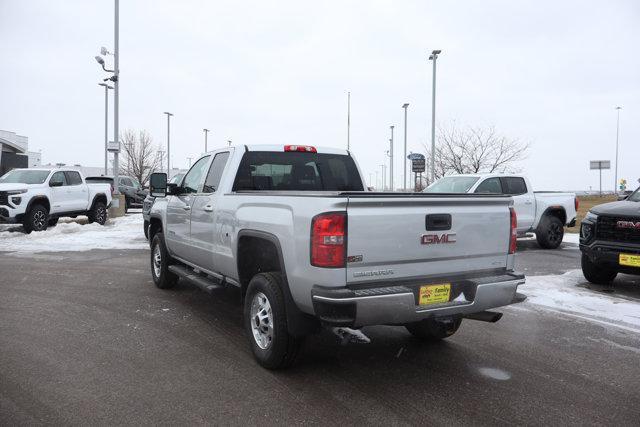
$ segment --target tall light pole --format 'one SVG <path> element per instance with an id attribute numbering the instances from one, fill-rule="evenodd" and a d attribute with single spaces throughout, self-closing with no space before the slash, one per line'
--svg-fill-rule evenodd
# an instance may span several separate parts
<path id="1" fill-rule="evenodd" d="M 381 177 L 382 185 L 382 191 L 385 191 L 386 183 L 385 165 L 386 164 L 381 164 L 383 165 L 380 165 L 382 172 L 382 179 Z M 386 158 L 385 161 L 386 163 Z"/>
<path id="2" fill-rule="evenodd" d="M 210 131 L 209 129 L 204 128 L 203 130 L 205 138 L 205 154 L 208 150 L 208 147 L 207 136 Z"/>
<path id="3" fill-rule="evenodd" d="M 433 60 L 433 71 L 432 94 L 432 118 L 431 141 L 430 178 L 430 182 L 435 182 L 435 119 L 436 115 L 435 111 L 436 93 L 436 63 L 438 55 L 441 53 L 441 50 L 433 50 L 428 60 Z"/>
<path id="4" fill-rule="evenodd" d="M 114 0 L 114 69 L 113 82 L 114 80 L 114 139 L 118 144 L 118 149 L 114 153 L 114 193 L 119 194 L 118 186 L 119 178 L 119 153 L 120 149 L 119 128 L 119 0 Z"/>
<path id="5" fill-rule="evenodd" d="M 393 137 L 394 125 L 391 125 L 390 128 L 391 132 L 389 156 L 390 158 L 390 190 L 394 192 L 394 144 Z"/>
<path id="6" fill-rule="evenodd" d="M 407 109 L 410 104 L 406 103 L 402 107 L 404 110 L 404 144 L 403 167 L 403 190 L 406 191 L 407 187 Z"/>
<path id="7" fill-rule="evenodd" d="M 375 174 L 376 178 L 375 183 L 376 191 L 379 191 L 378 178 L 378 172 L 376 169 Z"/>
<path id="8" fill-rule="evenodd" d="M 617 112 L 617 116 L 616 139 L 616 144 L 615 167 L 615 175 L 614 190 L 614 194 L 617 194 L 618 190 L 618 162 L 619 140 L 619 132 L 620 112 L 621 108 L 622 107 L 618 106 L 616 108 Z"/>
<path id="9" fill-rule="evenodd" d="M 350 149 L 350 90 L 348 93 L 348 102 L 347 121 L 347 151 L 351 150 Z"/>
<path id="10" fill-rule="evenodd" d="M 160 172 L 163 172 L 163 168 L 164 156 L 165 151 L 163 150 L 158 150 L 158 152 L 160 156 Z"/>
<path id="11" fill-rule="evenodd" d="M 114 88 L 105 83 L 99 83 L 99 86 L 103 86 L 105 89 L 105 124 L 104 147 L 104 174 L 107 175 L 108 173 L 107 168 L 108 170 L 108 90 Z"/>
<path id="12" fill-rule="evenodd" d="M 169 112 L 165 112 L 163 113 L 167 115 L 167 176 L 170 177 L 170 170 L 171 172 L 170 165 L 170 117 L 174 115 L 173 114 Z"/>

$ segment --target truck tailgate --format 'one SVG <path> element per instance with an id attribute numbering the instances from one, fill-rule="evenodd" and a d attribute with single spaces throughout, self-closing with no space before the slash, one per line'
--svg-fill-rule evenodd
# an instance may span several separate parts
<path id="1" fill-rule="evenodd" d="M 347 208 L 348 218 L 348 241 L 347 283 L 381 282 L 435 275 L 456 275 L 483 270 L 501 269 L 507 266 L 510 231 L 510 212 L 511 198 L 505 197 L 466 195 L 350 195 Z"/>

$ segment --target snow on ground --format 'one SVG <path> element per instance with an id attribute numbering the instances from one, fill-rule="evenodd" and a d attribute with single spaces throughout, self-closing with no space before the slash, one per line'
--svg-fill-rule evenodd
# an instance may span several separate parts
<path id="1" fill-rule="evenodd" d="M 527 303 L 536 305 L 555 310 L 576 314 L 583 318 L 601 323 L 609 323 L 640 327 L 640 302 L 634 299 L 599 291 L 594 288 L 590 289 L 580 270 L 574 270 L 561 275 L 537 276 L 527 276 L 525 285 L 518 290 L 528 296 Z"/>
<path id="2" fill-rule="evenodd" d="M 41 232 L 23 233 L 21 227 L 5 228 L 0 233 L 0 251 L 7 251 L 16 254 L 46 252 L 83 251 L 94 249 L 144 249 L 149 247 L 143 232 L 143 219 L 141 213 L 136 213 L 117 218 L 108 219 L 107 223 L 103 226 L 95 223 L 91 224 L 87 223 L 86 217 L 79 217 L 75 219 L 61 219 L 57 225 Z"/>
<path id="3" fill-rule="evenodd" d="M 577 245 L 579 244 L 579 234 L 577 233 L 565 233 L 563 239 L 563 243 L 569 243 Z"/>

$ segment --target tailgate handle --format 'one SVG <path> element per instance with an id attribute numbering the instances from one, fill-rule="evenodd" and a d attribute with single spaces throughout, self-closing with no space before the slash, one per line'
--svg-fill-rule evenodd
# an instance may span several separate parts
<path id="1" fill-rule="evenodd" d="M 451 218 L 451 214 L 427 214 L 426 217 L 426 231 L 437 231 L 450 230 L 452 225 Z"/>

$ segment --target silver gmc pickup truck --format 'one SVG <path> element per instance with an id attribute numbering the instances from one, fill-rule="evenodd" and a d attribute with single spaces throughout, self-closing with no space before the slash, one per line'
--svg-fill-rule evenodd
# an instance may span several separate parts
<path id="1" fill-rule="evenodd" d="M 226 286 L 239 287 L 243 296 L 243 317 L 249 341 L 258 363 L 269 369 L 286 367 L 295 360 L 305 336 L 328 326 L 344 338 L 365 336 L 357 329 L 370 325 L 402 325 L 418 339 L 439 340 L 455 334 L 463 318 L 495 322 L 502 314 L 488 310 L 526 299 L 516 290 L 525 280 L 523 275 L 514 271 L 517 221 L 511 196 L 474 194 L 377 193 L 367 191 L 359 169 L 350 152 L 338 149 L 295 145 L 265 146 L 233 146 L 207 153 L 195 163 L 178 184 L 167 184 L 166 174 L 152 174 L 150 192 L 156 199 L 149 213 L 148 233 L 151 244 L 151 274 L 158 288 L 170 288 L 180 277 L 209 292 Z"/>

